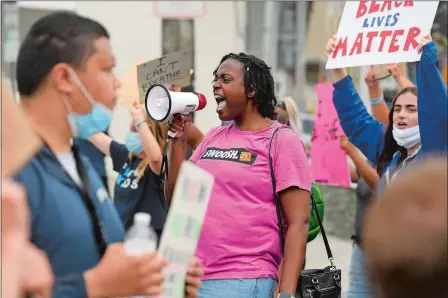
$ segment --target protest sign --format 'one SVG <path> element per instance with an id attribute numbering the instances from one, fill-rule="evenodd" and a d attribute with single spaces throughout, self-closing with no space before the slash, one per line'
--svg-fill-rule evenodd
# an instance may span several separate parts
<path id="1" fill-rule="evenodd" d="M 1 125 L 2 129 L 1 136 L 1 173 L 2 177 L 14 175 L 40 147 L 41 143 L 38 137 L 33 132 L 28 122 L 22 112 L 19 106 L 15 103 L 10 94 L 4 78 L 3 79 L 1 90 L 1 98 L 2 102 L 1 107 Z"/>
<path id="2" fill-rule="evenodd" d="M 419 61 L 421 55 L 416 50 L 421 37 L 425 34 L 429 34 L 437 11 L 439 1 L 347 1 L 342 15 L 337 34 L 336 47 L 332 55 L 328 60 L 326 68 L 331 69 L 367 65 Z"/>
<path id="3" fill-rule="evenodd" d="M 192 67 L 192 60 L 193 50 L 186 50 L 167 54 L 157 59 L 146 62 L 137 66 L 137 77 L 139 89 L 139 94 L 140 102 L 144 102 L 144 98 L 148 89 L 155 84 L 160 84 L 168 86 L 174 85 L 176 87 L 182 87 L 190 85 L 191 80 L 190 71 Z"/>
<path id="4" fill-rule="evenodd" d="M 127 105 L 132 104 L 136 100 L 140 100 L 139 95 L 139 89 L 137 79 L 137 66 L 145 62 L 143 61 L 139 61 L 131 67 L 125 75 L 125 76 L 121 78 L 121 85 L 117 91 L 118 99 L 119 104 Z"/>
<path id="5" fill-rule="evenodd" d="M 350 187 L 350 180 L 346 154 L 341 148 L 339 138 L 343 131 L 340 125 L 337 113 L 332 101 L 333 91 L 333 85 L 329 82 L 315 85 L 315 88 L 319 102 L 315 121 L 313 131 L 311 151 L 311 169 L 313 181 L 346 188 Z"/>
<path id="6" fill-rule="evenodd" d="M 184 298 L 185 294 L 185 280 L 187 267 L 191 262 L 195 253 L 201 230 L 211 193 L 214 182 L 214 177 L 210 174 L 188 161 L 184 161 L 180 169 L 175 188 L 171 206 L 169 211 L 160 243 L 159 250 L 159 254 L 167 260 L 168 264 L 164 271 L 165 280 L 162 286 L 164 291 L 158 298 Z"/>

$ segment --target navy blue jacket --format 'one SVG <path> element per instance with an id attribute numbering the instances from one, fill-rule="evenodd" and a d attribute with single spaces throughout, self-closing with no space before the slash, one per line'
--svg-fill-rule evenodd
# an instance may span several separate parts
<path id="1" fill-rule="evenodd" d="M 424 47 L 420 62 L 417 63 L 418 116 L 421 141 L 421 148 L 413 162 L 424 154 L 443 153 L 447 151 L 448 107 L 447 90 L 437 66 L 437 49 L 434 42 L 430 42 Z M 376 164 L 384 147 L 384 135 L 387 127 L 369 114 L 354 86 L 351 77 L 348 76 L 334 84 L 333 101 L 342 127 L 350 142 L 360 149 L 372 164 Z M 392 172 L 399 158 L 398 152 L 383 172 Z M 377 193 L 379 196 L 386 185 L 384 174 L 378 184 Z"/>
<path id="2" fill-rule="evenodd" d="M 91 218 L 76 185 L 64 170 L 56 157 L 47 147 L 43 147 L 37 155 L 30 160 L 17 176 L 16 180 L 24 185 L 27 191 L 31 213 L 31 242 L 47 254 L 54 274 L 56 278 L 56 282 L 53 294 L 53 298 L 80 298 L 87 297 L 83 272 L 97 265 L 100 259 L 91 223 Z M 97 173 L 87 159 L 83 158 L 83 164 L 86 170 L 91 186 L 91 192 L 98 215 L 104 226 L 106 243 L 122 242 L 124 238 L 124 229 L 114 205 Z"/>

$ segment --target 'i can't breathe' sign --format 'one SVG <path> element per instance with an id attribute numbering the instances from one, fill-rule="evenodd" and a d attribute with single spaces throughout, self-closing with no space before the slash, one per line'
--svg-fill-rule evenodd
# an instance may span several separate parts
<path id="1" fill-rule="evenodd" d="M 430 32 L 436 13 L 439 1 L 347 1 L 341 18 L 337 34 L 336 47 L 326 66 L 327 69 L 391 63 L 420 61 L 420 56 L 416 49 L 421 37 Z"/>

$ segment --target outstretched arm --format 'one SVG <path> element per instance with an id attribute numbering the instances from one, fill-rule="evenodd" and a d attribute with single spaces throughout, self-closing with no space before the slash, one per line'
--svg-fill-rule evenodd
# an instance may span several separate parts
<path id="1" fill-rule="evenodd" d="M 418 114 L 421 140 L 423 152 L 442 152 L 447 150 L 447 129 L 448 109 L 447 90 L 440 72 L 437 66 L 437 62 L 438 58 L 436 45 L 431 39 L 429 34 L 422 39 L 419 48 L 422 48 L 422 54 L 421 59 L 417 66 Z"/>
<path id="2" fill-rule="evenodd" d="M 384 145 L 384 138 L 385 126 L 369 114 L 356 90 L 351 78 L 344 69 L 334 69 L 333 72 L 334 87 L 333 102 L 339 117 L 340 123 L 345 133 L 353 144 L 362 151 L 365 156 L 373 163 L 376 164 Z M 336 38 L 334 35 L 328 42 L 325 49 L 328 56 L 333 53 L 336 43 Z"/>

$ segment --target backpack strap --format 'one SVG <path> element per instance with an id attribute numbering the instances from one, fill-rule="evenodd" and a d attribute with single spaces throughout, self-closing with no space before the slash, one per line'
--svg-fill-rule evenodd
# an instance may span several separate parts
<path id="1" fill-rule="evenodd" d="M 271 153 L 272 149 L 272 145 L 274 141 L 274 138 L 280 130 L 282 128 L 280 127 L 273 132 L 270 142 L 268 154 L 269 158 L 269 163 L 270 171 L 272 186 L 276 207 L 277 218 L 280 235 L 280 245 L 282 253 L 284 252 L 285 236 L 283 228 L 282 219 L 282 214 L 280 200 L 278 194 L 276 190 L 276 182 L 273 165 L 273 159 Z M 326 248 L 327 256 L 332 268 L 335 268 L 333 261 L 334 258 L 329 244 L 323 224 L 319 214 L 312 190 L 311 192 L 310 197 L 312 205 L 312 209 L 311 212 L 315 212 L 318 223 L 320 227 L 323 240 Z"/>

